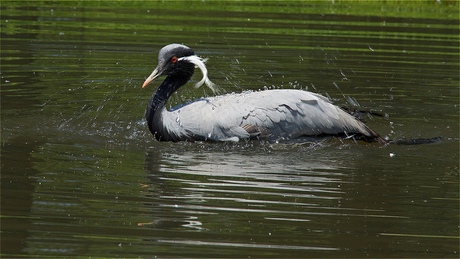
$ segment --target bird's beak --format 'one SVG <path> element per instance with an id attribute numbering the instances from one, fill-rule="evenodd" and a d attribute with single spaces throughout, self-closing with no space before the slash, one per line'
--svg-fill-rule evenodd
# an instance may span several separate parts
<path id="1" fill-rule="evenodd" d="M 149 84 L 155 79 L 162 75 L 162 71 L 161 71 L 158 66 L 150 75 L 145 81 L 142 86 L 142 88 L 144 88 Z"/>

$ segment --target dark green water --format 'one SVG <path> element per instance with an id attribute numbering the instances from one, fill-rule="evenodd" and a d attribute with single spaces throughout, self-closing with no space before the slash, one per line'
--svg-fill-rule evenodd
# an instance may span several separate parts
<path id="1" fill-rule="evenodd" d="M 105 2 L 1 1 L 1 257 L 25 256 L 146 257 L 250 257 L 254 258 L 357 257 L 459 257 L 459 7 L 457 1 L 405 2 L 200 2 Z M 302 88 L 329 96 L 339 105 L 346 105 L 350 99 L 363 106 L 387 113 L 387 117 L 367 118 L 368 125 L 384 136 L 393 139 L 442 136 L 444 141 L 435 144 L 414 146 L 390 146 L 331 139 L 318 144 L 304 143 L 265 144 L 257 142 L 223 143 L 158 143 L 152 137 L 142 116 L 153 87 L 141 90 L 141 84 L 155 66 L 158 49 L 170 43 L 182 43 L 194 48 L 198 55 L 206 58 L 210 79 L 227 92 L 273 88 Z M 172 105 L 212 93 L 207 89 L 186 87 L 173 96 Z"/>

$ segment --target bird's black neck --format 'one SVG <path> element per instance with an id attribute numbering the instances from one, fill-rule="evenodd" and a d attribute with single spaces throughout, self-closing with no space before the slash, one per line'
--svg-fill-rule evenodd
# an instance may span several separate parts
<path id="1" fill-rule="evenodd" d="M 162 118 L 162 112 L 169 97 L 189 80 L 193 74 L 194 70 L 193 65 L 187 69 L 181 70 L 180 73 L 176 73 L 168 75 L 161 85 L 154 91 L 150 100 L 147 107 L 146 113 L 146 117 L 149 129 L 156 139 L 160 139 L 164 138 L 165 130 L 163 129 Z"/>

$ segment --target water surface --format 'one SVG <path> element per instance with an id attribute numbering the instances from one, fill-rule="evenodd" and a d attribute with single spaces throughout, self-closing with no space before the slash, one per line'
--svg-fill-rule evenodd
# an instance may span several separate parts
<path id="1" fill-rule="evenodd" d="M 459 103 L 458 2 L 319 3 L 209 2 L 166 3 L 158 2 L 1 2 L 1 118 L 2 122 L 1 171 L 1 254 L 6 257 L 25 256 L 197 257 L 458 257 L 459 227 Z M 300 141 L 274 144 L 256 142 L 222 143 L 159 143 L 152 139 L 143 116 L 153 86 L 142 90 L 140 86 L 156 65 L 157 50 L 170 43 L 182 43 L 194 48 L 198 55 L 208 58 L 209 77 L 226 93 L 271 88 L 300 88 L 324 94 L 340 105 L 357 105 L 383 112 L 387 116 L 366 118 L 368 125 L 387 138 L 397 139 L 442 136 L 441 143 L 416 146 L 388 146 L 333 139 L 310 143 Z M 170 106 L 213 93 L 207 88 L 194 89 L 190 84 L 173 96 Z"/>

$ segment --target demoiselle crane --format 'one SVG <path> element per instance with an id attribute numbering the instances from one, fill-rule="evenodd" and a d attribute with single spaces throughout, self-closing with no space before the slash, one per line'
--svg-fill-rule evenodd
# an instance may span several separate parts
<path id="1" fill-rule="evenodd" d="M 235 93 L 211 97 L 204 97 L 170 110 L 166 109 L 166 103 L 171 95 L 190 80 L 196 66 L 202 71 L 203 77 L 195 86 L 205 84 L 213 90 L 215 85 L 209 80 L 205 64 L 206 60 L 197 56 L 191 48 L 180 44 L 170 44 L 161 49 L 158 56 L 158 65 L 143 83 L 142 89 L 159 76 L 166 75 L 165 80 L 154 91 L 147 107 L 146 114 L 149 129 L 156 139 L 160 141 L 238 141 L 244 139 L 255 139 L 271 141 L 287 140 L 301 137 L 332 136 L 357 139 L 371 142 L 388 143 L 384 139 L 362 122 L 332 103 L 324 96 L 307 91 L 292 89 L 280 89 L 257 91 L 248 91 L 236 94 Z"/>

